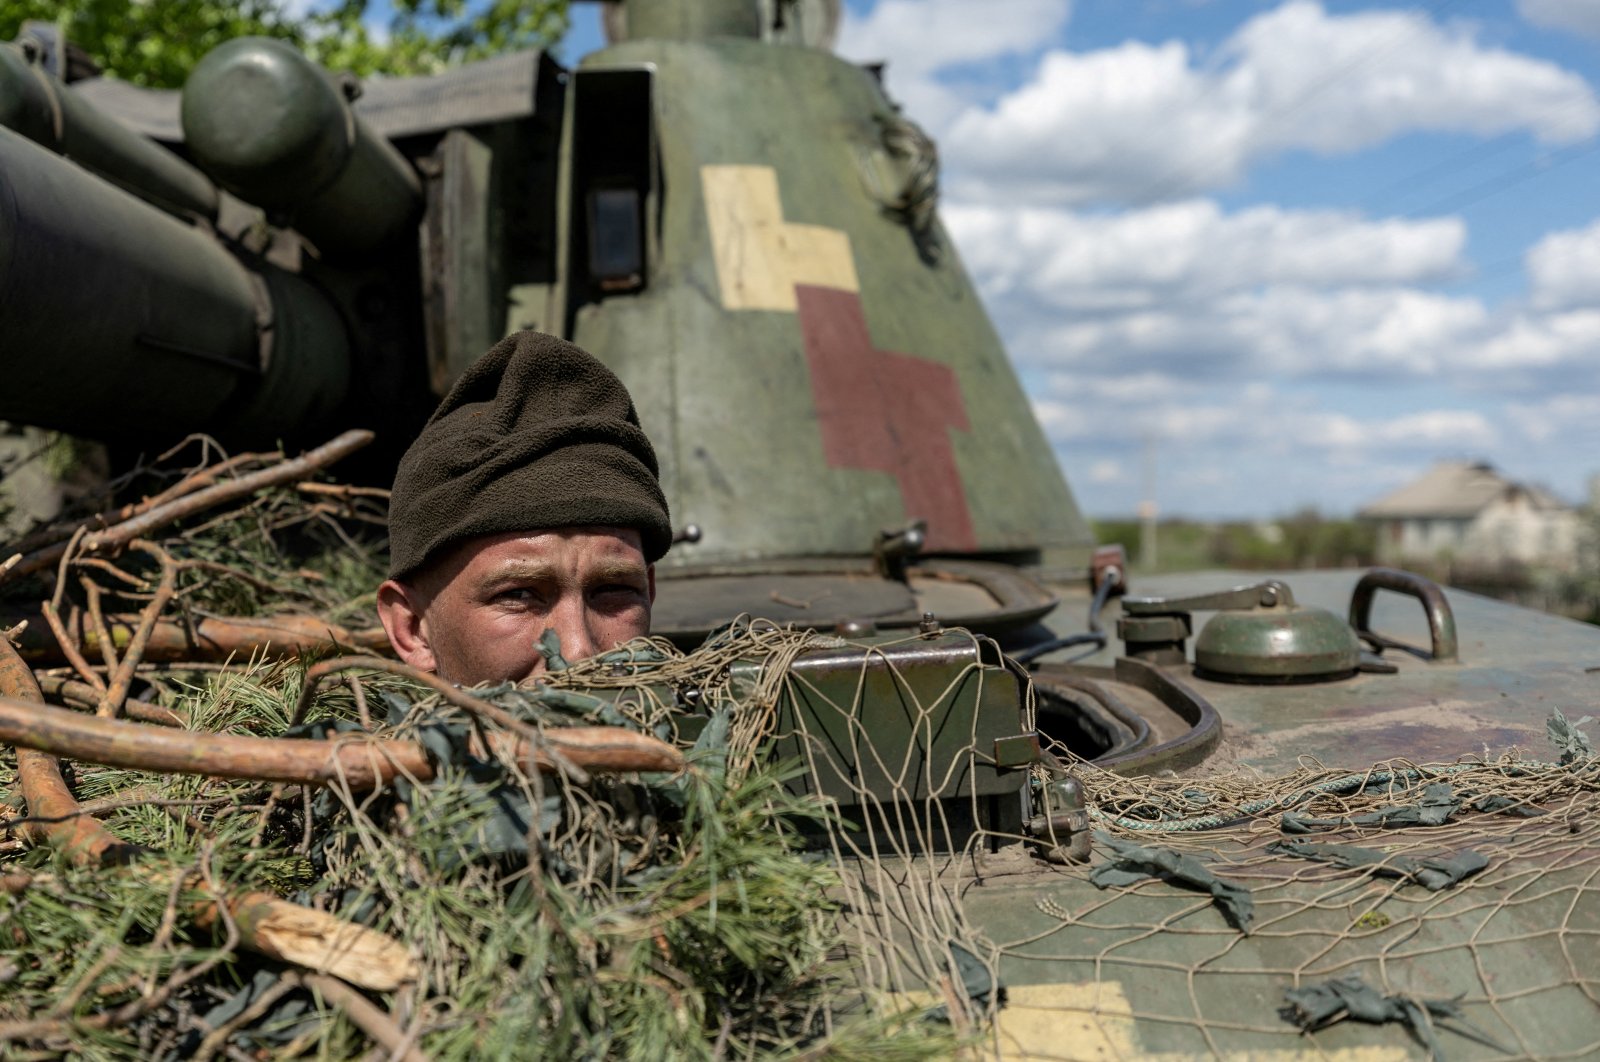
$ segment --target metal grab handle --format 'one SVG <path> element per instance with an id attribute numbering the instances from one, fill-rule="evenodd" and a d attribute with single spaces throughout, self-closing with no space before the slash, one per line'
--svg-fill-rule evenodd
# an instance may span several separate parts
<path id="1" fill-rule="evenodd" d="M 1386 568 L 1373 568 L 1363 575 L 1353 591 L 1348 619 L 1358 636 L 1380 647 L 1399 649 L 1436 662 L 1459 662 L 1457 634 L 1452 610 L 1440 587 L 1429 579 L 1411 572 Z M 1428 623 L 1432 646 L 1431 654 L 1412 646 L 1375 633 L 1369 629 L 1372 600 L 1380 588 L 1415 598 L 1422 604 Z"/>

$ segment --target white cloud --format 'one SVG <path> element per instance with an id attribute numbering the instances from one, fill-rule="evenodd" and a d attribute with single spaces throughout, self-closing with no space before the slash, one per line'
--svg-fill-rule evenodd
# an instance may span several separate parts
<path id="1" fill-rule="evenodd" d="M 1577 430 L 1592 433 L 1600 426 L 1600 394 L 1588 393 L 1568 393 L 1532 402 L 1511 404 L 1507 411 L 1507 418 L 1527 439 L 1535 443 L 1544 443 Z"/>
<path id="2" fill-rule="evenodd" d="M 1124 472 L 1120 462 L 1113 460 L 1100 460 L 1091 464 L 1087 471 L 1087 477 L 1090 482 L 1099 484 L 1120 482 L 1124 477 Z"/>
<path id="3" fill-rule="evenodd" d="M 1600 305 L 1600 219 L 1585 228 L 1548 234 L 1530 249 L 1526 256 L 1526 266 L 1529 277 L 1531 302 L 1546 310 Z"/>
<path id="4" fill-rule="evenodd" d="M 953 67 L 1033 52 L 1057 34 L 1070 18 L 1071 0 L 922 0 L 881 0 L 866 16 L 846 8 L 837 49 L 841 56 L 862 62 L 887 60 L 886 84 L 918 121 L 940 126 L 960 108 L 961 97 L 935 79 L 935 75 Z"/>
<path id="5" fill-rule="evenodd" d="M 1442 453 L 1483 452 L 1501 443 L 1504 433 L 1481 411 L 1463 408 L 1424 409 L 1396 416 L 1377 414 L 1358 416 L 1325 408 L 1303 397 L 1289 397 L 1269 385 L 1257 385 L 1233 394 L 1222 388 L 1212 389 L 1204 398 L 1112 407 L 1052 385 L 1050 396 L 1034 403 L 1050 438 L 1070 454 L 1087 442 L 1141 443 L 1153 433 L 1173 458 L 1175 443 L 1185 456 L 1229 454 L 1240 468 L 1260 459 L 1302 459 L 1344 464 L 1375 457 L 1410 456 L 1423 459 Z M 1103 458 L 1089 466 L 1115 464 L 1115 459 Z M 1090 482 L 1110 482 L 1091 473 Z"/>
<path id="6" fill-rule="evenodd" d="M 1480 302 L 1407 288 L 1317 290 L 1283 286 L 1105 316 L 1085 315 L 1023 328 L 1010 350 L 1024 364 L 1082 369 L 1093 366 L 1238 379 L 1270 374 L 1285 379 L 1361 374 L 1368 377 L 1425 377 L 1453 372 L 1463 348 L 1482 344 L 1491 324 L 1488 312 Z M 1483 363 L 1509 367 L 1485 353 Z"/>
<path id="7" fill-rule="evenodd" d="M 1109 214 L 1089 214 L 1056 207 L 952 206 L 946 216 L 966 263 L 1006 333 L 1011 353 L 1024 367 L 1123 380 L 1122 392 L 1100 394 L 1107 402 L 1129 402 L 1151 387 L 1170 388 L 1181 377 L 1216 379 L 1432 379 L 1468 390 L 1538 385 L 1529 373 L 1552 374 L 1600 366 L 1600 224 L 1547 236 L 1526 256 L 1531 295 L 1523 307 L 1492 312 L 1480 299 L 1432 292 L 1425 285 L 1465 274 L 1466 228 L 1459 218 L 1371 220 L 1335 211 L 1293 211 L 1267 205 L 1227 214 L 1211 201 L 1195 200 Z"/>
<path id="8" fill-rule="evenodd" d="M 1468 449 L 1487 449 L 1497 444 L 1501 435 L 1485 416 L 1478 411 L 1457 409 L 1438 409 L 1421 411 L 1396 417 L 1361 420 L 1345 414 L 1327 413 L 1311 418 L 1305 426 L 1306 440 L 1309 444 L 1336 450 L 1418 450 L 1430 453 Z"/>
<path id="9" fill-rule="evenodd" d="M 1518 0 L 1517 7 L 1520 14 L 1530 22 L 1545 27 L 1566 30 L 1590 37 L 1600 37 L 1600 5 L 1591 0 Z"/>
<path id="10" fill-rule="evenodd" d="M 1202 62 L 1181 42 L 1154 44 L 1133 41 L 1092 53 L 1048 52 L 1030 81 L 989 108 L 970 108 L 954 120 L 945 138 L 948 154 L 992 193 L 999 186 L 1038 200 L 1128 202 L 1170 198 L 1232 183 L 1255 161 L 1296 148 L 1331 154 L 1355 152 L 1409 132 L 1429 130 L 1491 135 L 1524 129 L 1545 142 L 1570 143 L 1600 130 L 1600 104 L 1584 79 L 1547 61 L 1481 45 L 1465 27 L 1441 25 L 1421 14 L 1388 10 L 1333 16 L 1311 0 L 1293 0 L 1244 24 L 1219 50 L 1216 62 Z"/>
<path id="11" fill-rule="evenodd" d="M 1128 512 L 1138 500 L 1144 440 L 1156 436 L 1162 510 L 1201 515 L 1280 512 L 1308 503 L 1348 512 L 1444 456 L 1486 458 L 1577 482 L 1600 447 L 1600 394 L 1588 382 L 1600 360 L 1600 224 L 1548 236 L 1526 254 L 1529 298 L 1499 307 L 1430 287 L 1471 278 L 1467 228 L 1462 218 L 1378 218 L 1348 210 L 1259 205 L 1226 209 L 1201 193 L 1237 182 L 1261 162 L 1292 151 L 1347 156 L 1418 131 L 1488 137 L 1519 133 L 1518 148 L 1579 142 L 1600 132 L 1600 101 L 1585 79 L 1552 61 L 1505 49 L 1464 21 L 1445 22 L 1415 10 L 1382 9 L 1333 14 L 1312 0 L 1290 0 L 1247 20 L 1213 50 L 1160 39 L 1072 53 L 1060 44 L 1072 8 L 1067 0 L 879 0 L 866 15 L 846 14 L 841 55 L 889 61 L 889 88 L 939 139 L 945 167 L 943 217 L 1032 389 L 1035 409 L 1088 512 Z M 1519 0 L 1529 19 L 1574 18 L 1576 6 Z"/>
<path id="12" fill-rule="evenodd" d="M 1349 213 L 1330 211 L 1291 211 L 1265 205 L 1226 215 L 1214 201 L 1197 200 L 1108 215 L 1083 214 L 1059 208 L 951 205 L 943 214 L 967 262 L 991 296 L 1023 291 L 1045 304 L 1069 309 L 1133 309 L 1171 304 L 1172 300 L 1208 299 L 1269 284 L 1317 288 L 1420 283 L 1442 279 L 1464 271 L 1465 225 L 1458 219 L 1367 221 Z"/>
<path id="13" fill-rule="evenodd" d="M 1492 334 L 1476 344 L 1463 347 L 1457 361 L 1457 368 L 1487 371 L 1572 369 L 1583 365 L 1593 369 L 1600 360 L 1600 309 L 1580 309 L 1547 313 L 1529 312 L 1513 316 Z"/>

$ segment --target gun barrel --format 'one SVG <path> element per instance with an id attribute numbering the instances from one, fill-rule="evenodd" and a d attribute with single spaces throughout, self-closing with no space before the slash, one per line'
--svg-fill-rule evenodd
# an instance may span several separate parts
<path id="1" fill-rule="evenodd" d="M 158 144 L 126 128 L 105 115 L 11 45 L 0 45 L 0 123 L 55 153 L 65 155 L 78 164 L 160 208 L 180 216 L 217 217 L 218 194 L 214 185 L 198 170 Z"/>
<path id="2" fill-rule="evenodd" d="M 296 229 L 315 244 L 322 256 L 356 258 L 372 254 L 400 235 L 421 209 L 420 181 L 407 161 L 353 112 L 341 84 L 287 43 L 263 38 L 242 38 L 223 44 L 206 55 L 192 72 L 183 90 L 181 115 L 185 141 L 195 161 L 223 187 L 251 203 L 288 213 Z"/>
<path id="3" fill-rule="evenodd" d="M 212 238 L 7 129 L 0 128 L 0 319 L 4 323 L 0 418 L 101 438 L 147 435 L 155 424 L 165 433 L 205 429 L 237 440 L 263 441 L 314 429 L 344 397 L 350 370 L 347 337 L 337 312 L 318 291 L 297 277 L 267 268 L 253 273 Z"/>

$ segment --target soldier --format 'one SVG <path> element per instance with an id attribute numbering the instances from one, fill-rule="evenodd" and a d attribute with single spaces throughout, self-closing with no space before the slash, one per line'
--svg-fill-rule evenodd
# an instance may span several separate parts
<path id="1" fill-rule="evenodd" d="M 378 613 L 392 645 L 403 661 L 460 684 L 527 679 L 545 666 L 537 644 L 546 629 L 556 630 L 566 660 L 582 659 L 648 632 L 655 589 L 654 564 L 670 547 L 671 529 L 654 452 L 625 388 L 612 372 L 585 351 L 551 336 L 525 330 L 500 342 L 462 374 L 399 463 L 390 505 L 391 575 L 378 589 Z"/>

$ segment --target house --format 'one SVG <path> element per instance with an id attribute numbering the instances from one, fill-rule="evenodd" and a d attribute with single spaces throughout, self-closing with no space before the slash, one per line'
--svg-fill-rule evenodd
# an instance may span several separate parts
<path id="1" fill-rule="evenodd" d="M 1471 565 L 1496 566 L 1507 562 L 1568 569 L 1577 564 L 1584 523 L 1579 511 L 1540 486 L 1514 482 L 1483 462 L 1445 461 L 1436 464 L 1422 476 L 1359 511 L 1357 517 L 1377 524 L 1376 552 L 1379 563 L 1394 564 L 1423 561 L 1450 561 Z"/>

